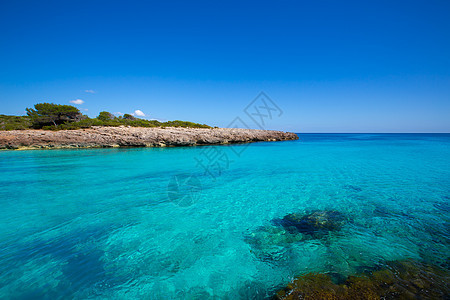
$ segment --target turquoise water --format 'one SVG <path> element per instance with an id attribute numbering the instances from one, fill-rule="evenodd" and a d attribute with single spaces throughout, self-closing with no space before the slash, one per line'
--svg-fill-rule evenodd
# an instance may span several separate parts
<path id="1" fill-rule="evenodd" d="M 148 299 L 266 299 L 297 275 L 312 271 L 344 276 L 382 265 L 386 261 L 409 258 L 425 261 L 449 269 L 450 155 L 450 134 L 302 134 L 299 141 L 257 143 L 246 145 L 175 148 L 96 149 L 0 152 L 0 270 L 0 298 L 29 299 L 143 298 Z M 304 214 L 316 210 L 333 210 L 344 214 L 348 221 L 339 231 L 331 232 L 324 238 L 309 238 L 286 241 L 284 232 L 272 222 L 292 212 Z"/>

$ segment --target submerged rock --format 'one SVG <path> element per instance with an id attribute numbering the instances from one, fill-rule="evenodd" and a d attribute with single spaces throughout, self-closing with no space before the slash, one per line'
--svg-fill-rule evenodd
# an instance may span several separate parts
<path id="1" fill-rule="evenodd" d="M 342 213 L 335 211 L 316 211 L 308 214 L 289 214 L 281 219 L 276 219 L 272 220 L 273 225 L 264 226 L 245 236 L 245 240 L 251 247 L 251 252 L 258 258 L 262 260 L 282 260 L 288 258 L 287 254 L 293 244 L 306 240 L 323 238 L 331 231 L 338 231 L 346 223 L 347 219 Z"/>
<path id="2" fill-rule="evenodd" d="M 286 257 L 286 252 L 291 244 L 301 241 L 304 237 L 300 234 L 294 234 L 289 232 L 282 228 L 273 226 L 266 226 L 258 228 L 256 231 L 249 234 L 245 237 L 245 241 L 252 247 L 251 252 L 258 258 L 262 260 L 281 260 Z"/>
<path id="3" fill-rule="evenodd" d="M 431 265 L 411 260 L 390 262 L 382 269 L 365 274 L 361 274 L 354 276 L 348 276 L 344 283 L 338 284 L 334 283 L 328 274 L 315 274 L 311 273 L 300 276 L 277 293 L 273 298 L 279 300 L 308 299 L 421 299 L 449 299 L 450 291 L 449 278 L 450 280 L 449 271 L 441 269 Z"/>
<path id="4" fill-rule="evenodd" d="M 346 223 L 346 217 L 342 213 L 335 211 L 316 211 L 309 214 L 303 215 L 295 213 L 289 214 L 281 219 L 274 220 L 275 225 L 280 225 L 290 232 L 295 233 L 296 232 L 309 235 L 318 238 L 322 236 L 330 231 L 336 231 L 340 230 L 342 226 Z"/>

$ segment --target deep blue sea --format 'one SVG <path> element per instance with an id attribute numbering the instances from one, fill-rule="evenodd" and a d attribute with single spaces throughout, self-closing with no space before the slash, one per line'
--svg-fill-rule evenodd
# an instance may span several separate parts
<path id="1" fill-rule="evenodd" d="M 448 270 L 450 253 L 450 134 L 299 134 L 299 141 L 267 142 L 227 146 L 201 146 L 197 147 L 8 151 L 0 151 L 0 299 L 86 299 L 103 298 L 126 299 L 263 299 L 272 295 L 296 276 L 310 272 L 322 272 L 344 276 L 357 273 L 389 261 L 409 258 L 428 262 Z M 339 231 L 329 233 L 327 238 L 291 238 L 273 222 L 290 213 L 306 214 L 316 210 L 329 210 L 341 212 L 348 221 Z"/>

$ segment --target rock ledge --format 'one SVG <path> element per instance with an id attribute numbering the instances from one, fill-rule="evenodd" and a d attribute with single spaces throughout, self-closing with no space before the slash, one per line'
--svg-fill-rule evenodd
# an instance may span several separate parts
<path id="1" fill-rule="evenodd" d="M 88 129 L 70 130 L 51 131 L 41 130 L 24 130 L 0 131 L 0 149 L 41 149 L 64 148 L 91 148 L 114 147 L 154 147 L 177 146 L 189 146 L 209 144 L 211 145 L 218 144 L 245 143 L 261 141 L 274 141 L 295 140 L 299 138 L 295 133 L 267 130 L 241 129 L 221 128 L 208 129 L 200 128 L 177 128 L 173 127 L 169 128 L 148 128 L 122 126 L 118 127 L 93 127 Z"/>

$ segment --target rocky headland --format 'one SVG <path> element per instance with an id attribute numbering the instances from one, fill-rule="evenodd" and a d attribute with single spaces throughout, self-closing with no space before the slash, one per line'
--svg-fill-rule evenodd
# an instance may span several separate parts
<path id="1" fill-rule="evenodd" d="M 93 148 L 116 147 L 152 147 L 208 145 L 240 143 L 245 143 L 261 141 L 274 141 L 295 140 L 299 137 L 294 133 L 269 130 L 240 129 L 226 128 L 215 128 L 211 129 L 203 128 L 159 127 L 151 128 L 121 126 L 117 127 L 94 127 L 87 129 L 53 131 L 47 130 L 22 130 L 0 131 L 0 149 L 40 149 L 63 148 Z"/>

